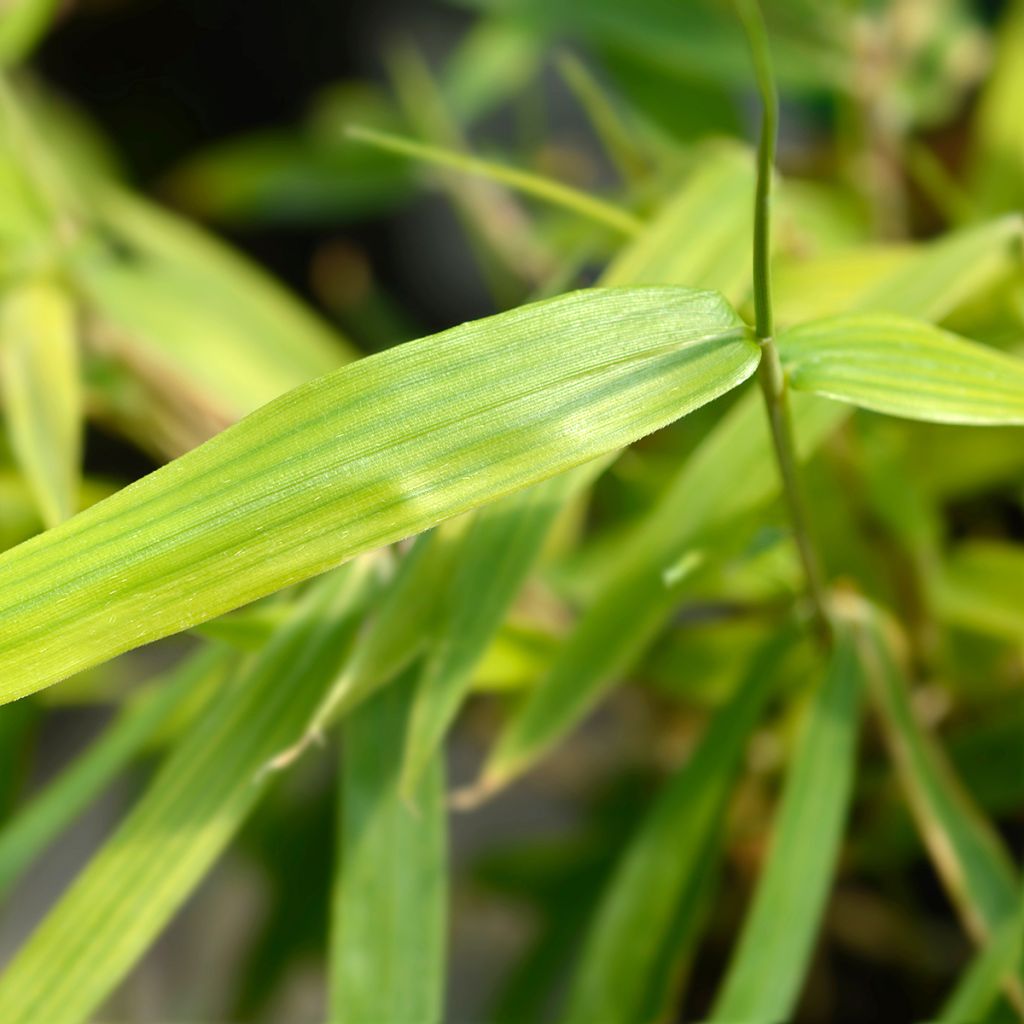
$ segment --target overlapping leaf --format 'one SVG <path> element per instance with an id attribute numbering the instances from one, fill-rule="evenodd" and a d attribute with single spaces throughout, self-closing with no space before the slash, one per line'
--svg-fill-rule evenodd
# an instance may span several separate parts
<path id="1" fill-rule="evenodd" d="M 839 625 L 826 678 L 813 701 L 789 769 L 774 827 L 770 850 L 734 954 L 711 1013 L 712 1021 L 791 1020 L 811 956 L 837 862 L 854 783 L 862 676 L 851 628 Z"/>
<path id="2" fill-rule="evenodd" d="M 406 730 L 412 690 L 409 675 L 374 695 L 348 717 L 344 727 L 336 875 L 332 900 L 332 932 L 330 952 L 330 1021 L 388 1021 L 427 1024 L 441 1020 L 445 977 L 447 902 L 445 805 L 441 759 L 433 756 L 410 793 L 413 805 L 399 793 L 400 760 L 396 755 Z"/>
<path id="3" fill-rule="evenodd" d="M 136 807 L 17 954 L 0 979 L 0 1004 L 6 1024 L 78 1024 L 86 1019 L 118 983 L 177 910 L 235 834 L 266 787 L 268 777 L 259 771 L 269 756 L 295 738 L 341 661 L 354 627 L 352 614 L 366 594 L 366 568 L 357 562 L 318 582 L 297 608 L 291 621 L 231 686 L 224 689 L 167 758 L 157 776 Z"/>

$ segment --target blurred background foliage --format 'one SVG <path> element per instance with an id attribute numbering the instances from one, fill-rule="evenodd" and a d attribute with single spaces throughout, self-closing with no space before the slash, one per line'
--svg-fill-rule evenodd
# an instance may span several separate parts
<path id="1" fill-rule="evenodd" d="M 533 298 L 592 283 L 674 283 L 718 288 L 748 313 L 754 104 L 747 48 L 728 3 L 655 0 L 390 0 L 382 4 L 216 0 L 20 0 L 0 13 L 0 57 L 7 66 L 0 159 L 0 272 L 6 292 L 30 275 L 34 290 L 5 305 L 5 318 L 38 308 L 55 325 L 41 371 L 11 345 L 4 352 L 6 430 L 0 437 L 0 544 L 7 548 L 191 447 L 277 394 L 346 360 Z M 1020 210 L 1024 202 L 1024 4 L 959 0 L 772 1 L 765 4 L 783 99 L 776 261 L 779 320 L 786 326 L 828 312 L 894 306 L 1024 356 Z M 629 653 L 606 669 L 622 685 L 534 771 L 472 812 L 451 815 L 452 914 L 447 1020 L 527 1021 L 557 1017 L 597 903 L 627 844 L 714 712 L 737 691 L 736 652 L 757 650 L 801 585 L 781 512 L 771 504 L 730 524 L 713 565 L 680 564 L 673 605 L 639 626 Z M 808 486 L 831 577 L 850 577 L 902 617 L 917 678 L 912 707 L 944 745 L 957 776 L 1019 862 L 1024 832 L 1024 450 L 1020 430 L 932 426 L 857 413 L 829 433 L 808 465 Z M 224 859 L 106 1006 L 103 1019 L 302 1021 L 322 1015 L 336 759 L 311 751 L 262 800 Z M 863 734 L 850 830 L 796 1019 L 804 1021 L 920 1020 L 935 1014 L 973 951 L 906 809 L 876 725 Z M 186 733 L 203 706 L 202 685 L 147 713 L 148 682 L 198 643 L 189 637 L 164 642 L 0 710 L 0 811 L 8 822 L 117 725 L 130 769 L 64 798 L 78 820 L 31 864 L 0 860 L 0 957 L 10 954 L 144 786 L 158 754 Z M 671 492 L 678 468 L 721 418 L 720 402 L 631 448 L 558 518 L 539 563 L 473 674 L 474 690 L 449 738 L 450 785 L 469 784 L 499 729 L 504 706 L 549 669 L 577 611 L 604 593 Z M 729 806 L 721 860 L 708 872 L 701 938 L 669 943 L 659 1019 L 700 1019 L 709 1009 L 756 881 L 796 726 L 793 707 L 779 706 L 754 732 Z M 226 649 L 257 645 L 277 620 L 273 602 L 200 631 Z M 51 437 L 34 437 L 16 412 L 13 382 L 45 379 Z M 525 190 L 457 166 L 470 156 L 530 174 Z M 427 146 L 418 159 L 350 132 L 353 124 Z M 556 195 L 560 183 L 606 204 L 582 213 Z M 985 1020 L 1016 1019 L 1002 996 Z"/>

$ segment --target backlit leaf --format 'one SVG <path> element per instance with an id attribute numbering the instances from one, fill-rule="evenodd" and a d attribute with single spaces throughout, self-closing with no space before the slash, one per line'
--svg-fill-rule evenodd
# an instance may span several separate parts
<path id="1" fill-rule="evenodd" d="M 353 555 L 426 529 L 437 522 L 601 455 L 664 425 L 732 388 L 754 371 L 760 353 L 734 312 L 716 294 L 668 288 L 582 292 L 527 306 L 383 352 L 302 386 L 196 449 L 60 526 L 0 556 L 0 700 L 11 700 L 139 644 L 194 625 L 338 564 Z"/>
<path id="2" fill-rule="evenodd" d="M 0 376 L 6 420 L 14 452 L 32 488 L 45 525 L 53 526 L 74 514 L 78 506 L 82 436 L 82 404 L 75 308 L 65 290 L 53 281 L 33 280 L 17 285 L 0 299 Z"/>
<path id="3" fill-rule="evenodd" d="M 19 951 L 0 979 L 0 998 L 5 1024 L 78 1024 L 86 1019 L 126 974 L 215 862 L 263 793 L 269 776 L 259 771 L 267 758 L 294 738 L 343 657 L 353 627 L 351 611 L 365 593 L 365 567 L 358 562 L 318 582 L 296 609 L 293 619 L 243 672 L 235 684 L 224 689 L 171 753 L 138 804 Z"/>
<path id="4" fill-rule="evenodd" d="M 1024 361 L 959 337 L 928 324 L 904 318 L 868 314 L 825 319 L 791 328 L 779 336 L 778 343 L 793 389 L 812 392 L 883 413 L 934 422 L 973 424 L 1024 424 Z"/>

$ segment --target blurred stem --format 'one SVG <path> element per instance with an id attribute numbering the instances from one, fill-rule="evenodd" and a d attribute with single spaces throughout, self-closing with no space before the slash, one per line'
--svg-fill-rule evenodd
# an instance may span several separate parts
<path id="1" fill-rule="evenodd" d="M 753 275 L 756 333 L 762 352 L 758 375 L 765 402 L 771 434 L 795 541 L 804 571 L 816 626 L 822 637 L 827 639 L 829 632 L 823 578 L 816 549 L 811 537 L 808 518 L 800 484 L 786 378 L 773 337 L 774 331 L 771 278 L 771 200 L 778 122 L 778 97 L 769 52 L 766 27 L 757 0 L 736 0 L 736 6 L 750 45 L 762 111 L 758 151 L 758 169 L 755 201 L 753 255 Z"/>

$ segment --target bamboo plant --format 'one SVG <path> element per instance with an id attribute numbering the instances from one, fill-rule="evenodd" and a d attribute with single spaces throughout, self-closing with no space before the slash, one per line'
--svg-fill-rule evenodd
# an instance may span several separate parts
<path id="1" fill-rule="evenodd" d="M 971 954 L 944 966 L 927 1013 L 946 1022 L 1024 1020 L 1020 865 L 1006 841 L 1024 803 L 1020 768 L 1024 562 L 1021 534 L 949 537 L 954 504 L 998 493 L 1019 513 L 1024 496 L 1024 278 L 1020 200 L 1024 147 L 1013 99 L 1024 57 L 1021 4 L 1009 8 L 979 105 L 970 167 L 957 180 L 914 140 L 874 123 L 887 85 L 858 80 L 856 44 L 892 13 L 827 12 L 790 0 L 764 18 L 755 0 L 737 0 L 735 11 L 526 1 L 487 9 L 438 80 L 413 49 L 393 54 L 389 88 L 338 89 L 304 127 L 272 149 L 243 138 L 196 156 L 170 177 L 170 195 L 211 219 L 256 221 L 289 176 L 331 172 L 315 216 L 394 207 L 425 178 L 451 201 L 497 299 L 495 314 L 362 356 L 358 316 L 350 340 L 235 250 L 116 179 L 91 134 L 19 66 L 48 27 L 54 4 L 19 0 L 0 19 L 2 61 L 0 385 L 4 413 L 0 590 L 0 741 L 12 751 L 38 721 L 17 709 L 100 701 L 115 712 L 96 740 L 0 822 L 0 899 L 113 781 L 149 753 L 158 765 L 123 818 L 0 973 L 0 1019 L 11 1024 L 73 1024 L 118 1012 L 118 989 L 240 834 L 286 799 L 288 778 L 330 760 L 330 884 L 315 897 L 330 918 L 323 987 L 327 1018 L 357 1024 L 445 1020 L 452 906 L 451 817 L 494 809 L 525 779 L 545 784 L 601 708 L 656 708 L 645 738 L 655 783 L 632 816 L 615 816 L 598 880 L 583 852 L 531 893 L 542 925 L 492 1007 L 493 1019 L 631 1022 L 820 1020 L 821 951 L 835 936 L 845 880 L 872 878 L 913 945 L 930 933 L 898 879 L 923 860 Z M 573 55 L 557 63 L 623 183 L 617 194 L 595 195 L 522 163 L 473 153 L 471 128 L 534 77 L 551 37 L 563 33 L 607 57 L 624 47 L 662 82 L 680 51 L 718 92 L 723 66 L 760 105 L 756 154 L 737 139 L 688 141 Z M 778 173 L 779 90 L 823 89 L 856 124 L 839 156 L 858 183 L 813 186 Z M 118 434 L 163 465 L 124 487 L 82 472 L 84 423 Z M 888 193 L 895 151 L 947 223 L 926 242 L 907 236 L 905 195 Z M 187 631 L 192 643 L 160 673 L 129 689 L 133 650 Z M 485 750 L 476 778 L 446 778 L 446 739 L 470 733 Z M 706 60 L 695 43 L 659 49 L 677 28 L 722 47 Z M 892 92 L 912 78 L 915 54 L 901 52 Z M 530 851 L 508 851 L 515 882 Z M 210 1017 L 187 998 L 176 1012 Z M 584 893 L 563 909 L 559 887 Z"/>

